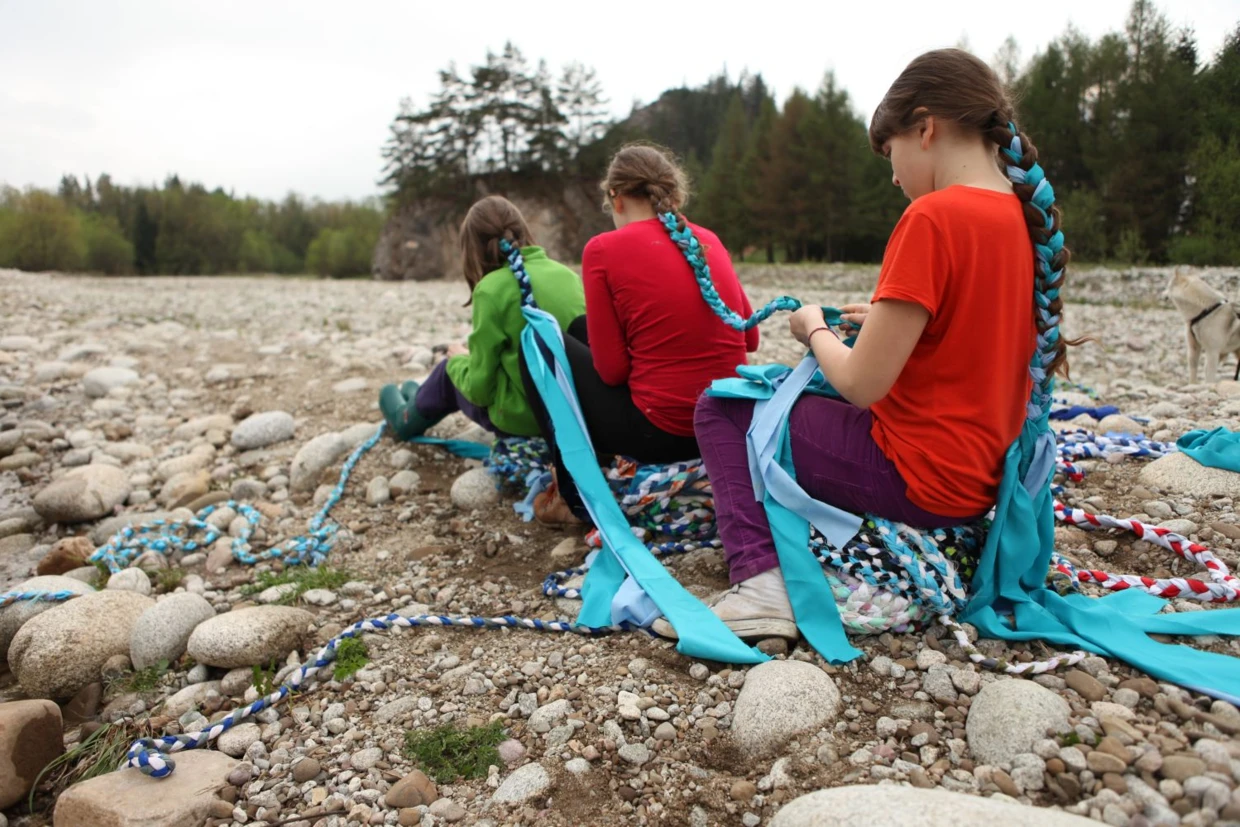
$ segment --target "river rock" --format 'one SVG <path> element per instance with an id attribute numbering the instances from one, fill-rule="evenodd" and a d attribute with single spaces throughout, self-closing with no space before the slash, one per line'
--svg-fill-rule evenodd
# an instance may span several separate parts
<path id="1" fill-rule="evenodd" d="M 450 495 L 453 504 L 464 510 L 482 509 L 499 502 L 500 496 L 495 479 L 485 468 L 475 468 L 467 471 L 458 477 L 451 486 Z"/>
<path id="2" fill-rule="evenodd" d="M 118 590 L 134 592 L 143 595 L 150 595 L 152 588 L 149 577 L 142 569 L 135 567 L 130 567 L 110 576 L 105 588 L 109 590 Z"/>
<path id="3" fill-rule="evenodd" d="M 32 697 L 67 698 L 99 678 L 103 665 L 114 655 L 128 656 L 132 629 L 142 613 L 154 603 L 149 597 L 126 591 L 106 591 L 86 594 L 33 617 L 22 626 L 12 640 L 8 654 L 9 664 L 25 692 Z"/>
<path id="4" fill-rule="evenodd" d="M 493 795 L 492 800 L 499 803 L 522 803 L 539 795 L 550 787 L 550 776 L 540 763 L 530 763 L 516 770 L 507 777 Z"/>
<path id="5" fill-rule="evenodd" d="M 315 488 L 323 472 L 350 451 L 349 446 L 339 433 L 332 432 L 315 437 L 303 446 L 294 457 L 290 470 L 290 487 L 293 492 L 309 491 Z"/>
<path id="6" fill-rule="evenodd" d="M 59 602 L 41 601 L 20 601 L 0 609 L 0 658 L 6 658 L 11 641 L 21 626 L 36 615 L 61 605 Z M 77 579 L 63 576 L 40 576 L 24 581 L 15 587 L 15 591 L 68 591 L 77 595 L 85 594 L 95 591 L 92 587 Z"/>
<path id="7" fill-rule="evenodd" d="M 281 659 L 291 651 L 299 648 L 314 617 L 306 610 L 281 606 L 263 606 L 235 610 L 212 618 L 198 625 L 189 637 L 187 651 L 197 662 L 224 668 L 233 668 L 265 664 L 274 659 Z"/>
<path id="8" fill-rule="evenodd" d="M 251 450 L 261 448 L 291 439 L 295 430 L 295 423 L 291 414 L 283 411 L 270 411 L 251 415 L 236 426 L 231 435 L 231 444 L 239 450 Z"/>
<path id="9" fill-rule="evenodd" d="M 95 550 L 94 544 L 85 536 L 63 538 L 55 543 L 44 557 L 39 560 L 36 569 L 36 573 L 42 576 L 59 575 L 88 564 L 88 559 Z"/>
<path id="10" fill-rule="evenodd" d="M 420 483 L 420 476 L 415 472 L 407 469 L 396 472 L 389 482 L 389 488 L 392 496 L 397 497 L 415 493 Z"/>
<path id="11" fill-rule="evenodd" d="M 732 730 L 738 745 L 751 756 L 765 754 L 785 745 L 789 739 L 799 733 L 829 726 L 838 714 L 841 700 L 840 693 L 833 680 L 817 666 L 794 660 L 773 660 L 758 665 L 749 671 L 734 708 Z"/>
<path id="12" fill-rule="evenodd" d="M 170 776 L 160 779 L 150 778 L 134 768 L 118 770 L 74 785 L 60 795 L 54 813 L 54 827 L 181 827 L 205 824 L 217 791 L 227 783 L 228 776 L 239 762 L 215 750 L 202 749 L 176 753 L 176 769 Z"/>
<path id="13" fill-rule="evenodd" d="M 1240 499 L 1240 473 L 1202 465 L 1181 451 L 1167 455 L 1145 465 L 1139 473 L 1139 481 L 1143 486 L 1160 488 L 1164 491 L 1183 496 L 1206 499 L 1214 495 L 1223 495 Z"/>
<path id="14" fill-rule="evenodd" d="M 102 367 L 91 370 L 82 377 L 82 389 L 88 397 L 97 398 L 107 396 L 112 389 L 125 386 L 138 381 L 139 377 L 138 373 L 128 368 L 116 367 Z"/>
<path id="15" fill-rule="evenodd" d="M 204 495 L 208 492 L 211 481 L 209 473 L 205 470 L 194 471 L 176 474 L 165 482 L 158 495 L 159 502 L 166 507 L 173 509 L 185 506 Z"/>
<path id="16" fill-rule="evenodd" d="M 993 765 L 1010 762 L 1016 755 L 1030 751 L 1035 743 L 1047 737 L 1047 731 L 1065 731 L 1069 729 L 1070 706 L 1060 695 L 1028 680 L 1011 679 L 995 681 L 983 687 L 975 697 L 969 711 L 966 724 L 967 742 L 974 756 L 982 762 Z"/>
<path id="17" fill-rule="evenodd" d="M 48 522 L 71 523 L 97 519 L 108 514 L 117 506 L 123 503 L 131 491 L 129 480 L 122 470 L 108 465 L 94 464 L 72 469 L 61 478 L 52 482 L 35 496 L 33 506 L 42 518 Z"/>
<path id="18" fill-rule="evenodd" d="M 176 427 L 171 434 L 174 439 L 180 441 L 187 441 L 213 430 L 217 430 L 229 433 L 234 427 L 232 418 L 225 414 L 216 414 L 192 419 Z"/>
<path id="19" fill-rule="evenodd" d="M 37 349 L 38 345 L 38 340 L 30 336 L 18 335 L 7 335 L 0 338 L 0 351 L 28 351 Z"/>
<path id="20" fill-rule="evenodd" d="M 166 596 L 144 612 L 138 619 L 133 628 L 130 639 L 130 657 L 135 669 L 144 669 L 164 660 L 172 664 L 184 654 L 190 635 L 199 624 L 215 616 L 215 611 L 209 602 L 199 595 L 188 592 L 179 592 Z"/>
<path id="21" fill-rule="evenodd" d="M 0 703 L 0 810 L 8 808 L 26 797 L 39 774 L 49 763 L 63 752 L 62 716 L 59 707 L 50 700 L 21 700 L 7 703 Z"/>
<path id="22" fill-rule="evenodd" d="M 902 827 L 956 827 L 960 825 L 1001 824 L 1007 827 L 1088 827 L 1098 822 L 1049 808 L 1024 806 L 1016 803 L 936 789 L 922 789 L 883 784 L 849 786 L 821 790 L 796 798 L 784 806 L 770 822 L 770 827 L 877 827 L 881 825 L 898 825 Z"/>
<path id="23" fill-rule="evenodd" d="M 247 722 L 238 725 L 222 733 L 217 740 L 217 746 L 220 751 L 235 758 L 239 758 L 245 755 L 250 746 L 261 739 L 261 728 L 256 724 Z"/>

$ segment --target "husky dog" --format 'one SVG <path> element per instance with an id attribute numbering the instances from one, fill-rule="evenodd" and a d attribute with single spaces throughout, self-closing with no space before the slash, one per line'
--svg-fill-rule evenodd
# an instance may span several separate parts
<path id="1" fill-rule="evenodd" d="M 1240 307 L 1229 301 L 1200 277 L 1176 269 L 1163 294 L 1164 299 L 1171 300 L 1186 322 L 1187 359 L 1190 383 L 1197 383 L 1200 354 L 1205 353 L 1204 379 L 1212 383 L 1216 380 L 1220 359 L 1228 354 L 1235 353 L 1240 360 Z M 1240 379 L 1240 361 L 1237 361 L 1236 379 Z"/>

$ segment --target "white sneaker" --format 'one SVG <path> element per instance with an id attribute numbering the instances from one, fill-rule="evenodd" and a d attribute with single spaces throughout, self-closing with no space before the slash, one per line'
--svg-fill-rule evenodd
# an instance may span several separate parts
<path id="1" fill-rule="evenodd" d="M 781 569 L 777 567 L 738 583 L 709 601 L 708 606 L 739 638 L 751 640 L 777 637 L 795 641 L 799 636 Z M 666 618 L 661 617 L 652 623 L 652 630 L 663 637 L 678 639 L 678 634 Z"/>

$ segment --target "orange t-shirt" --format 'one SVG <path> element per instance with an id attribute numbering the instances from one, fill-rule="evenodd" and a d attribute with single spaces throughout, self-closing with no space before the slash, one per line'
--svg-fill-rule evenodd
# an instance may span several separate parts
<path id="1" fill-rule="evenodd" d="M 890 237 L 872 302 L 888 299 L 914 302 L 929 311 L 930 319 L 909 359 L 887 396 L 870 407 L 873 418 L 872 436 L 903 477 L 910 501 L 933 514 L 964 517 L 981 514 L 994 505 L 1006 451 L 1022 428 L 1032 385 L 1027 368 L 1037 339 L 1033 316 L 1033 249 L 1019 199 L 1016 195 L 957 185 L 925 195 L 909 205 Z"/>

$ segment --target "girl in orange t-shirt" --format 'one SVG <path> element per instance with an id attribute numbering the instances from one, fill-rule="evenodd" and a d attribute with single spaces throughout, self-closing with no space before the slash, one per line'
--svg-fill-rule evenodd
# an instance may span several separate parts
<path id="1" fill-rule="evenodd" d="M 845 321 L 861 332 L 850 351 L 826 325 L 820 307 L 803 306 L 789 320 L 794 337 L 813 351 L 823 374 L 846 401 L 804 395 L 791 410 L 789 428 L 796 480 L 810 496 L 843 509 L 929 528 L 960 524 L 980 517 L 993 505 L 1002 473 L 1003 456 L 1023 425 L 1030 392 L 1029 365 L 1035 342 L 1033 233 L 1044 232 L 1023 209 L 1034 187 L 1013 186 L 1002 170 L 997 153 L 1012 142 L 1013 107 L 995 73 L 977 58 L 957 48 L 926 53 L 913 61 L 888 91 L 869 126 L 872 148 L 892 161 L 893 183 L 912 201 L 890 237 L 871 305 L 845 306 Z M 797 631 L 763 504 L 755 499 L 744 440 L 754 407 L 750 401 L 702 396 L 695 410 L 695 431 L 713 487 L 719 531 L 734 587 L 711 607 L 741 638 L 796 637 Z M 1038 156 L 1023 133 L 1019 139 L 1029 164 Z M 1058 357 L 1048 369 L 1057 369 L 1064 358 L 1062 339 Z M 664 621 L 655 630 L 675 634 Z"/>

